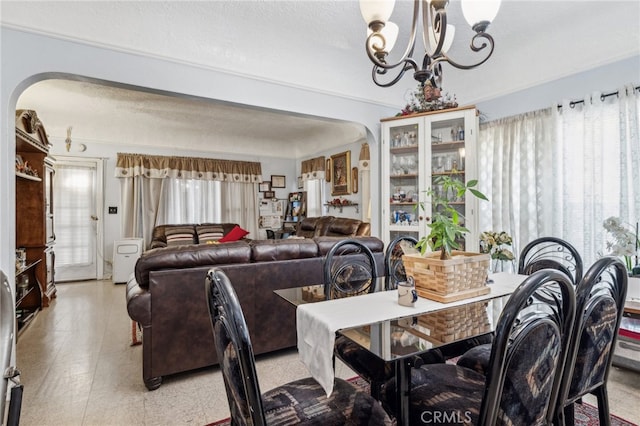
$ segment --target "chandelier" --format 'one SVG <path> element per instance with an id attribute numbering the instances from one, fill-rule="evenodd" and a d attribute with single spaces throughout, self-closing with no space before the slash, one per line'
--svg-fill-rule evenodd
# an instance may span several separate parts
<path id="1" fill-rule="evenodd" d="M 399 81 L 406 71 L 413 70 L 415 79 L 423 86 L 427 81 L 434 87 L 440 88 L 442 79 L 442 63 L 445 62 L 459 69 L 472 69 L 486 62 L 494 51 L 494 40 L 485 30 L 496 15 L 500 5 L 500 0 L 461 0 L 464 17 L 475 32 L 471 40 L 470 49 L 483 54 L 479 62 L 468 65 L 457 63 L 448 56 L 447 52 L 453 42 L 455 27 L 447 22 L 446 8 L 449 0 L 414 0 L 412 26 L 408 45 L 401 59 L 394 63 L 388 63 L 387 58 L 397 39 L 399 28 L 395 23 L 389 21 L 396 0 L 360 0 L 360 7 L 362 15 L 369 28 L 366 43 L 367 55 L 373 63 L 372 78 L 376 85 L 383 87 L 390 87 Z M 421 66 L 413 59 L 420 9 L 422 13 L 422 34 L 425 51 Z M 386 75 L 395 68 L 400 69 L 390 81 L 382 82 L 377 78 Z"/>

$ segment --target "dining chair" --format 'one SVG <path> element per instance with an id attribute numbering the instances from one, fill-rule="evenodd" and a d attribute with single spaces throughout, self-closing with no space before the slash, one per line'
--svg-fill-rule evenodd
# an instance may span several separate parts
<path id="1" fill-rule="evenodd" d="M 528 425 L 551 424 L 553 417 L 563 367 L 575 314 L 575 296 L 571 280 L 563 273 L 551 270 L 542 270 L 531 274 L 512 294 L 500 316 L 491 353 L 487 376 L 471 369 L 452 364 L 430 364 L 411 369 L 409 424 L 435 423 L 436 418 L 447 424 L 501 425 Z M 383 385 L 382 402 L 389 412 L 398 412 L 395 378 Z"/>
<path id="2" fill-rule="evenodd" d="M 325 296 L 327 300 L 371 293 L 376 291 L 377 268 L 374 256 L 370 249 L 365 245 L 353 239 L 349 239 L 340 241 L 334 245 L 324 258 L 323 269 L 324 276 Z M 370 383 L 370 390 L 371 396 L 377 399 L 382 385 L 393 373 L 386 368 L 383 361 L 345 336 L 337 336 L 335 343 L 334 354 L 358 373 L 364 379 Z"/>
<path id="3" fill-rule="evenodd" d="M 221 269 L 213 268 L 208 271 L 205 281 L 205 288 L 212 325 L 216 349 L 224 382 L 233 425 L 307 425 L 320 426 L 338 424 L 371 425 L 390 425 L 391 421 L 379 402 L 344 380 L 336 379 L 332 393 L 328 397 L 322 387 L 312 378 L 305 378 L 288 383 L 261 394 L 250 337 L 243 313 L 236 294 L 229 279 Z"/>
<path id="4" fill-rule="evenodd" d="M 524 275 L 530 275 L 534 272 L 544 269 L 551 269 L 561 271 L 571 278 L 573 284 L 576 285 L 582 279 L 583 267 L 581 256 L 573 246 L 565 240 L 554 237 L 542 237 L 532 241 L 525 246 L 520 254 L 518 264 L 518 273 Z M 471 348 L 458 359 L 457 364 L 465 367 L 472 368 L 481 373 L 486 373 L 491 351 L 491 343 L 486 343 Z"/>
<path id="5" fill-rule="evenodd" d="M 624 308 L 628 280 L 626 266 L 616 257 L 603 257 L 593 264 L 576 288 L 576 318 L 572 333 L 567 359 L 563 373 L 557 406 L 555 424 L 560 425 L 575 425 L 574 404 L 580 401 L 584 395 L 591 394 L 597 396 L 597 401 L 600 425 L 610 425 L 610 419 L 608 401 L 607 382 L 616 340 Z"/>
<path id="6" fill-rule="evenodd" d="M 542 237 L 529 242 L 523 249 L 520 254 L 518 262 L 518 273 L 528 275 L 540 269 L 553 269 L 562 271 L 572 278 L 574 285 L 580 282 L 583 272 L 583 265 L 581 257 L 577 250 L 568 242 L 560 238 L 554 237 Z"/>
<path id="7" fill-rule="evenodd" d="M 407 279 L 404 265 L 402 259 L 404 252 L 402 248 L 402 244 L 410 244 L 414 246 L 418 243 L 417 239 L 411 236 L 398 236 L 389 244 L 385 252 L 385 287 L 387 290 L 396 289 L 398 282 L 405 281 Z"/>
<path id="8" fill-rule="evenodd" d="M 354 239 L 345 239 L 338 242 L 331 248 L 323 260 L 323 271 L 325 296 L 327 300 L 375 292 L 377 282 L 377 267 L 373 253 L 366 245 Z"/>

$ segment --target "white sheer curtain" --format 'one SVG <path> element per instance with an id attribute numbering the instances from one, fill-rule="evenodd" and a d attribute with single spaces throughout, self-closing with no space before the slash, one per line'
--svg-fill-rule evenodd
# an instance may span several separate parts
<path id="1" fill-rule="evenodd" d="M 553 126 L 551 110 L 547 109 L 498 120 L 480 126 L 478 145 L 479 167 L 479 189 L 488 196 L 490 202 L 479 201 L 479 231 L 505 231 L 513 237 L 514 254 L 529 241 L 541 235 L 550 235 L 553 231 L 550 218 L 551 211 L 545 207 L 551 206 L 554 195 L 552 188 L 553 177 L 551 164 L 555 149 L 552 142 Z"/>
<path id="2" fill-rule="evenodd" d="M 326 174 L 330 172 L 325 169 L 326 164 L 325 157 L 321 156 L 307 160 L 301 162 L 301 175 L 303 183 L 303 190 L 307 192 L 307 209 L 306 217 L 317 217 L 323 215 L 323 204 L 325 200 L 325 187 L 324 182 Z"/>
<path id="3" fill-rule="evenodd" d="M 304 181 L 304 189 L 307 193 L 307 217 L 318 217 L 323 215 L 323 203 L 325 199 L 325 190 L 324 179 L 312 179 Z"/>
<path id="4" fill-rule="evenodd" d="M 220 199 L 222 207 L 221 216 L 223 222 L 236 223 L 249 232 L 248 238 L 258 239 L 258 214 L 259 210 L 258 201 L 256 195 L 258 191 L 258 183 L 249 184 L 245 183 L 223 182 L 221 186 L 221 195 Z"/>
<path id="5" fill-rule="evenodd" d="M 603 228 L 603 221 L 610 216 L 619 216 L 624 223 L 635 224 L 640 218 L 640 149 L 639 126 L 640 97 L 631 85 L 619 89 L 617 95 L 605 96 L 596 92 L 585 98 L 583 102 L 572 105 L 569 101 L 564 101 L 560 110 L 555 112 L 554 116 L 558 124 L 556 138 L 562 144 L 563 162 L 557 166 L 558 179 L 563 189 L 562 216 L 555 219 L 563 221 L 558 225 L 563 228 L 566 238 L 576 246 L 582 255 L 585 265 L 589 265 L 605 252 L 607 236 Z"/>
<path id="6" fill-rule="evenodd" d="M 514 239 L 514 250 L 516 254 L 528 241 L 541 236 L 553 235 L 569 241 L 581 254 L 587 268 L 606 250 L 605 243 L 607 237 L 602 226 L 603 220 L 610 216 L 619 216 L 623 221 L 634 223 L 640 219 L 640 95 L 630 86 L 618 90 L 618 96 L 601 96 L 599 92 L 593 94 L 580 103 L 565 101 L 560 109 L 556 107 L 499 120 L 481 125 L 479 136 L 479 189 L 489 196 L 490 203 L 480 202 L 480 230 L 507 231 Z"/>
<path id="7" fill-rule="evenodd" d="M 205 223 L 223 223 L 221 196 L 221 188 L 222 182 L 216 181 L 189 179 L 176 179 L 166 178 L 163 184 L 157 223 L 162 224 Z"/>

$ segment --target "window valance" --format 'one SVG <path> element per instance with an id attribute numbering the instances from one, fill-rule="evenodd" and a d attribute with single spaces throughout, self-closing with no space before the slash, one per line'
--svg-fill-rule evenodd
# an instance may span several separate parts
<path id="1" fill-rule="evenodd" d="M 142 154 L 118 153 L 115 171 L 115 178 L 125 178 L 139 176 L 144 176 L 148 178 L 164 178 L 212 180 L 230 182 L 236 182 L 257 183 L 262 181 L 261 170 L 261 163 L 191 157 L 157 156 Z"/>
<path id="2" fill-rule="evenodd" d="M 301 166 L 301 174 L 303 180 L 324 179 L 325 175 L 325 156 L 321 156 L 308 160 L 302 161 Z"/>

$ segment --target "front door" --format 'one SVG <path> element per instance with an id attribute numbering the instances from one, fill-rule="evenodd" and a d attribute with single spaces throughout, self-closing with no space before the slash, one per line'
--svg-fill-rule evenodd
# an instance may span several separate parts
<path id="1" fill-rule="evenodd" d="M 99 278 L 97 261 L 98 255 L 98 239 L 100 231 L 98 211 L 101 176 L 102 164 L 99 159 L 71 158 L 59 158 L 56 160 L 53 202 L 54 208 L 55 254 L 55 278 L 57 282 L 93 279 Z"/>

